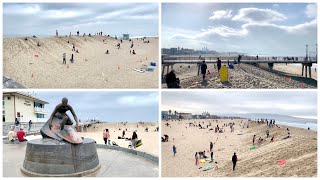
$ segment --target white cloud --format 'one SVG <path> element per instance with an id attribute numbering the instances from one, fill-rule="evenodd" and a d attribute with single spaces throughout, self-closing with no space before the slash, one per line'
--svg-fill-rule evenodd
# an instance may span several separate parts
<path id="1" fill-rule="evenodd" d="M 220 11 L 215 11 L 213 12 L 213 16 L 209 17 L 210 20 L 225 19 L 230 19 L 232 16 L 232 10 L 218 10 Z"/>
<path id="2" fill-rule="evenodd" d="M 42 18 L 58 19 L 62 19 L 73 18 L 86 15 L 89 14 L 90 14 L 90 12 L 80 11 L 82 12 L 78 11 L 74 11 L 68 10 L 70 11 L 62 10 L 49 10 L 45 12 L 41 15 L 43 15 Z"/>
<path id="3" fill-rule="evenodd" d="M 279 4 L 273 4 L 273 7 L 278 8 L 279 6 Z"/>
<path id="4" fill-rule="evenodd" d="M 313 18 L 317 17 L 317 5 L 315 4 L 308 4 L 306 7 L 306 8 L 305 12 L 308 18 Z"/>
<path id="5" fill-rule="evenodd" d="M 317 22 L 315 18 L 314 20 L 300 24 L 299 24 L 292 26 L 287 26 L 272 24 L 260 24 L 258 23 L 244 24 L 242 27 L 246 29 L 263 28 L 265 28 L 266 31 L 271 28 L 272 29 L 279 29 L 287 32 L 287 33 L 303 35 L 304 34 L 308 34 L 311 32 L 316 30 L 317 28 Z"/>
<path id="6" fill-rule="evenodd" d="M 273 10 L 269 9 L 250 8 L 243 8 L 239 10 L 238 14 L 233 17 L 232 20 L 237 21 L 241 21 L 251 23 L 270 23 L 275 21 L 279 21 L 286 20 L 287 18 L 285 15 Z"/>
<path id="7" fill-rule="evenodd" d="M 41 10 L 40 6 L 36 4 L 24 5 L 18 5 L 12 4 L 14 5 L 9 4 L 5 4 L 4 9 L 4 14 L 13 14 L 24 15 L 35 14 L 41 11 Z"/>
<path id="8" fill-rule="evenodd" d="M 205 38 L 212 35 L 218 35 L 223 37 L 240 36 L 244 36 L 248 34 L 248 31 L 245 29 L 244 28 L 240 29 L 235 29 L 230 27 L 224 26 L 220 26 L 218 27 L 212 27 L 201 33 L 195 36 L 195 38 Z"/>
<path id="9" fill-rule="evenodd" d="M 123 96 L 117 99 L 117 103 L 120 105 L 125 106 L 147 106 L 158 103 L 158 93 L 149 93 L 151 94 L 143 95 L 138 96 L 140 95 L 135 96 L 133 95 L 127 96 Z"/>

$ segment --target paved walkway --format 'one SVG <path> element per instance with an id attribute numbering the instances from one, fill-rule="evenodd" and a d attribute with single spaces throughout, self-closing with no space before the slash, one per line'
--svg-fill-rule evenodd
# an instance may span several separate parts
<path id="1" fill-rule="evenodd" d="M 97 148 L 97 150 L 101 167 L 99 170 L 87 176 L 90 177 L 158 177 L 159 171 L 158 164 L 144 158 L 132 154 L 114 150 Z M 26 176 L 20 172 L 20 168 L 24 160 L 25 153 L 26 147 L 26 143 L 19 144 L 3 144 L 3 177 L 21 177 Z"/>
<path id="2" fill-rule="evenodd" d="M 3 88 L 15 89 L 19 88 L 17 89 L 25 89 L 26 87 L 21 84 L 17 82 L 12 79 L 11 79 L 8 77 L 3 76 Z"/>

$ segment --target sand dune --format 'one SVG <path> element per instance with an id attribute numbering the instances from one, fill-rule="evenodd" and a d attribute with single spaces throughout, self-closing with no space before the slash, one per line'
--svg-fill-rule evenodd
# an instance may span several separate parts
<path id="1" fill-rule="evenodd" d="M 138 123 L 128 123 L 125 125 L 121 123 L 101 123 L 93 125 L 88 128 L 88 132 L 80 132 L 81 136 L 90 138 L 95 139 L 97 143 L 102 144 L 104 144 L 103 135 L 103 130 L 105 129 L 109 129 L 110 134 L 111 142 L 113 141 L 122 147 L 126 147 L 127 148 L 130 142 L 123 139 L 118 139 L 118 136 L 122 136 L 122 131 L 126 129 L 127 129 L 127 131 L 125 137 L 131 138 L 133 131 L 137 130 L 138 139 L 142 139 L 142 141 L 143 145 L 137 148 L 137 150 L 149 153 L 154 155 L 159 156 L 159 132 L 154 131 L 158 126 L 158 122 L 145 122 L 144 124 Z M 148 127 L 149 131 L 145 132 L 145 127 Z"/>
<path id="2" fill-rule="evenodd" d="M 229 83 L 221 83 L 219 74 L 214 64 L 207 64 L 210 72 L 206 76 L 206 80 L 202 82 L 202 75 L 197 76 L 197 72 L 198 70 L 197 65 L 183 64 L 178 64 L 174 66 L 176 72 L 176 76 L 180 79 L 180 84 L 182 88 L 227 88 L 258 89 L 262 88 L 265 89 L 293 89 L 316 88 L 317 84 L 316 78 L 315 79 L 306 78 L 302 77 L 298 74 L 298 70 L 294 67 L 282 65 L 276 65 L 276 70 L 281 71 L 277 73 L 269 71 L 263 68 L 247 64 L 235 65 L 233 69 L 228 69 Z M 316 77 L 316 72 L 312 72 L 312 76 Z M 167 87 L 166 84 L 162 84 L 163 89 Z M 289 70 L 282 70 L 287 69 Z"/>
<path id="3" fill-rule="evenodd" d="M 286 126 L 275 127 L 270 129 L 270 136 L 275 135 L 275 142 L 270 143 L 270 137 L 266 139 L 266 124 L 259 125 L 254 122 L 250 123 L 249 128 L 241 127 L 248 121 L 241 122 L 241 120 L 219 120 L 219 123 L 211 121 L 214 128 L 218 123 L 221 128 L 224 123 L 235 122 L 235 132 L 231 133 L 229 127 L 224 127 L 225 133 L 215 133 L 206 129 L 200 129 L 197 127 L 188 127 L 189 122 L 204 123 L 205 127 L 209 122 L 209 120 L 196 120 L 176 122 L 168 121 L 172 128 L 163 125 L 167 122 L 162 122 L 162 135 L 166 134 L 169 135 L 169 142 L 162 142 L 162 176 L 209 176 L 219 177 L 223 176 L 234 177 L 244 177 L 248 176 L 259 177 L 276 177 L 317 176 L 317 132 L 298 128 L 289 127 L 292 138 L 282 140 L 287 134 Z M 210 165 L 215 167 L 215 163 L 206 162 L 196 166 L 194 156 L 195 152 L 200 151 L 206 151 L 206 155 L 210 155 L 208 151 L 210 142 L 214 142 L 214 154 L 218 169 L 216 170 L 202 171 L 199 167 L 205 168 Z M 257 137 L 256 141 L 260 136 L 267 140 L 253 150 L 249 150 L 252 145 L 252 138 L 255 133 Z M 232 172 L 232 164 L 231 159 L 234 152 L 236 152 L 238 157 L 236 171 Z M 177 148 L 177 152 L 176 157 L 173 157 L 172 148 L 174 144 Z M 288 162 L 283 165 L 277 165 L 277 161 L 283 159 Z"/>
<path id="4" fill-rule="evenodd" d="M 158 84 L 158 38 L 146 38 L 145 41 L 150 41 L 150 43 L 145 43 L 141 40 L 133 39 L 134 47 L 130 50 L 135 50 L 136 55 L 129 54 L 131 42 L 124 40 L 119 50 L 116 45 L 121 41 L 113 38 L 103 36 L 83 37 L 72 36 L 70 37 L 29 38 L 27 41 L 22 38 L 7 38 L 3 39 L 3 57 L 4 75 L 9 77 L 28 88 L 156 88 Z M 149 68 L 154 68 L 154 72 L 145 72 L 143 73 L 132 70 L 136 68 L 140 69 L 144 65 Z M 67 64 L 62 64 L 62 57 L 63 53 L 67 53 Z M 72 44 L 75 44 L 80 53 L 72 51 Z M 73 52 L 75 61 L 73 64 L 69 61 Z M 150 62 L 157 62 L 157 67 L 150 66 Z M 110 54 L 105 54 L 108 49 Z M 40 47 L 36 46 L 39 41 Z"/>

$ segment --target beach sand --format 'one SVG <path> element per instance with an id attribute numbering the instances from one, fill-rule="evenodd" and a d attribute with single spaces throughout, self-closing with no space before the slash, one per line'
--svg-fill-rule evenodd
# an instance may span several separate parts
<path id="1" fill-rule="evenodd" d="M 274 70 L 280 71 L 283 72 L 294 75 L 299 76 L 301 76 L 302 71 L 302 67 L 301 64 L 297 65 L 293 65 L 287 64 L 289 65 L 283 64 L 274 64 Z M 312 78 L 316 80 L 317 80 L 317 72 L 316 72 L 314 67 L 312 67 L 311 74 Z M 309 74 L 308 75 L 309 77 Z"/>
<path id="2" fill-rule="evenodd" d="M 133 39 L 134 47 L 130 50 L 135 50 L 136 55 L 129 54 L 131 42 L 124 40 L 119 50 L 116 45 L 121 41 L 110 37 L 102 36 L 83 37 L 72 36 L 69 37 L 29 38 L 27 41 L 22 38 L 3 38 L 3 64 L 4 76 L 8 77 L 28 88 L 154 88 L 158 87 L 158 42 L 158 38 L 146 38 L 145 41 L 149 40 L 151 43 L 145 43 L 141 40 Z M 142 67 L 154 68 L 153 72 L 139 72 L 132 70 L 135 68 L 139 69 Z M 72 44 L 74 43 L 79 52 L 72 51 Z M 69 62 L 72 52 L 74 55 L 74 63 Z M 63 64 L 63 53 L 66 53 L 66 64 Z M 157 66 L 150 66 L 150 62 L 156 62 Z M 110 54 L 105 54 L 108 49 Z M 39 41 L 40 47 L 36 46 Z"/>
<path id="3" fill-rule="evenodd" d="M 296 177 L 305 176 L 303 177 L 317 176 L 317 132 L 299 128 L 288 127 L 292 137 L 284 140 L 282 138 L 287 136 L 286 126 L 279 125 L 280 128 L 274 127 L 270 129 L 270 136 L 275 136 L 275 142 L 270 142 L 270 137 L 266 139 L 266 124 L 259 125 L 255 122 L 250 122 L 249 128 L 243 127 L 249 121 L 245 120 L 241 123 L 241 120 L 220 119 L 218 124 L 215 120 L 204 120 L 162 121 L 162 136 L 166 133 L 169 137 L 169 142 L 162 142 L 162 176 L 177 177 L 198 177 L 202 176 L 211 177 L 272 177 Z M 214 142 L 214 156 L 217 163 L 218 170 L 213 169 L 206 171 L 201 170 L 210 165 L 215 167 L 215 163 L 204 162 L 196 167 L 194 158 L 195 152 L 206 151 L 206 155 L 210 157 L 209 149 L 210 142 Z M 217 126 L 222 127 L 224 123 L 230 122 L 235 122 L 235 132 L 231 133 L 229 127 L 224 127 L 225 133 L 216 133 L 208 130 Z M 266 140 L 254 150 L 249 150 L 252 145 L 252 138 L 254 134 L 257 136 L 256 141 L 261 137 Z M 189 127 L 188 122 L 193 122 L 206 126 L 211 122 L 212 126 L 207 129 L 200 129 L 197 127 Z M 234 152 L 237 153 L 238 160 L 235 171 L 232 171 L 232 163 L 231 159 Z M 172 147 L 174 144 L 177 149 L 177 155 L 173 157 Z M 278 165 L 277 162 L 283 159 L 288 162 L 283 165 Z M 168 127 L 164 126 L 167 121 L 171 125 Z M 202 169 L 197 168 L 202 167 Z"/>
<path id="4" fill-rule="evenodd" d="M 98 144 L 104 144 L 103 135 L 103 130 L 105 129 L 109 129 L 110 135 L 110 141 L 112 142 L 113 141 L 120 146 L 128 148 L 129 142 L 129 141 L 122 139 L 118 139 L 118 136 L 122 136 L 122 131 L 126 129 L 127 127 L 127 131 L 124 137 L 131 138 L 134 130 L 137 130 L 138 139 L 142 139 L 142 141 L 143 145 L 138 147 L 136 150 L 146 152 L 159 157 L 159 132 L 154 131 L 158 126 L 158 122 L 144 122 L 144 124 L 138 123 L 127 123 L 125 126 L 124 123 L 103 123 L 95 124 L 91 126 L 88 128 L 88 132 L 80 132 L 81 136 L 94 139 Z M 148 127 L 148 132 L 144 132 L 146 127 Z M 137 127 L 138 124 L 138 129 Z"/>
<path id="5" fill-rule="evenodd" d="M 207 73 L 205 82 L 202 79 L 202 75 L 197 76 L 198 68 L 196 64 L 177 64 L 173 67 L 176 72 L 176 77 L 180 79 L 180 86 L 183 88 L 211 88 L 218 89 L 222 88 L 243 89 L 298 89 L 313 88 L 317 88 L 316 73 L 312 72 L 313 79 L 301 77 L 301 68 L 299 72 L 299 66 L 295 67 L 282 65 L 275 65 L 275 69 L 282 72 L 272 72 L 267 69 L 267 65 L 262 65 L 259 67 L 253 65 L 245 64 L 235 64 L 233 69 L 228 69 L 228 82 L 224 83 L 220 83 L 220 76 L 217 69 L 214 64 L 207 64 L 208 70 L 211 74 Z M 162 88 L 168 88 L 163 78 Z M 227 64 L 222 63 L 222 66 Z"/>

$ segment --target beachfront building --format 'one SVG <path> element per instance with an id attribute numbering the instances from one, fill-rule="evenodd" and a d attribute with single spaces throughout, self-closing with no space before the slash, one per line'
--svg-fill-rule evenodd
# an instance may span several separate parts
<path id="1" fill-rule="evenodd" d="M 3 122 L 6 123 L 14 123 L 16 119 L 21 123 L 26 123 L 30 121 L 30 120 L 35 123 L 36 122 L 46 122 L 45 115 L 49 113 L 48 112 L 45 108 L 45 104 L 49 104 L 46 101 L 39 99 L 32 95 L 27 93 L 19 92 L 4 92 L 3 95 Z"/>
<path id="2" fill-rule="evenodd" d="M 169 111 L 162 111 L 161 114 L 162 119 L 165 120 L 169 119 Z"/>
<path id="3" fill-rule="evenodd" d="M 192 119 L 193 117 L 191 113 L 178 113 L 179 119 Z"/>
<path id="4" fill-rule="evenodd" d="M 125 40 L 129 40 L 130 38 L 129 34 L 123 34 L 123 39 Z"/>

